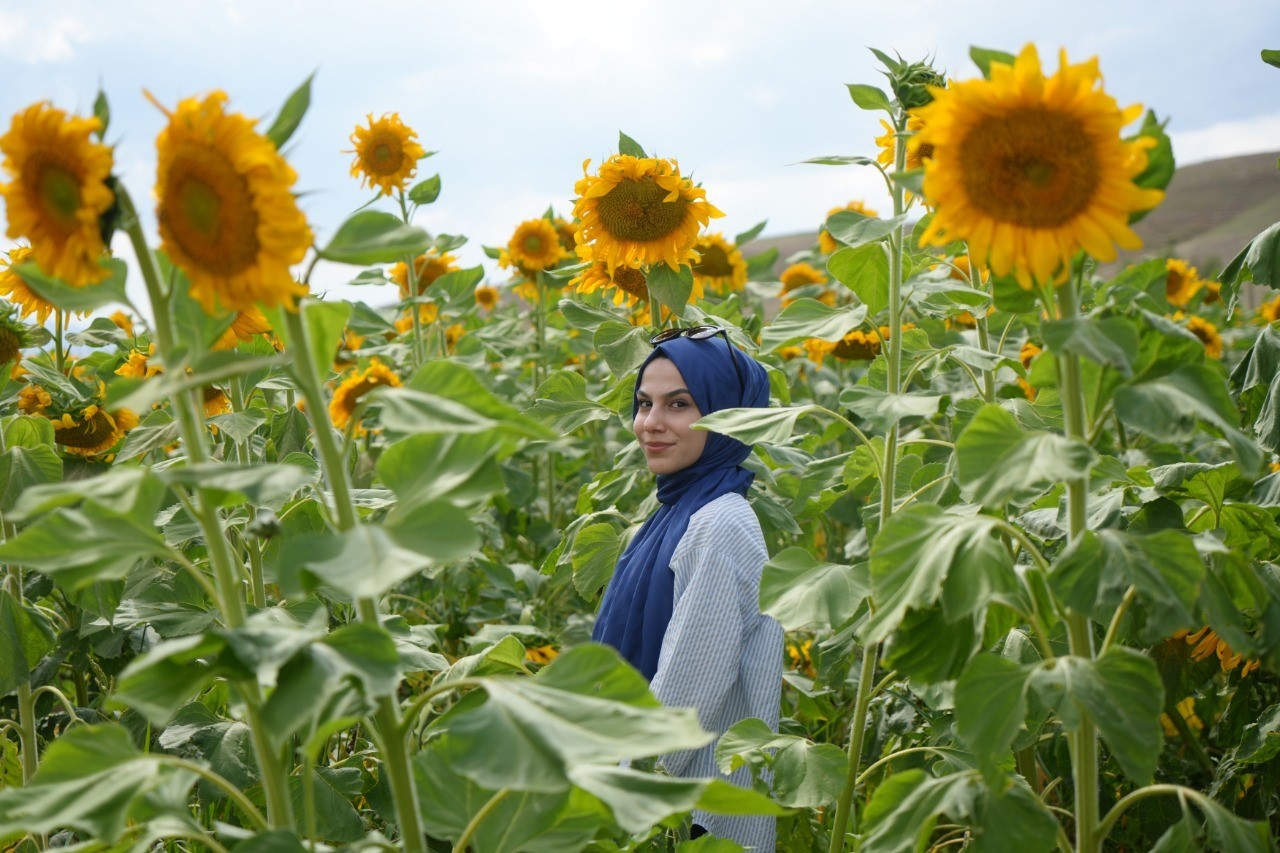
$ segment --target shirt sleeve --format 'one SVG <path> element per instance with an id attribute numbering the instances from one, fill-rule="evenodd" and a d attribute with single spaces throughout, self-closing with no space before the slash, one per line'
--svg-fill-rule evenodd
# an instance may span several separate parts
<path id="1" fill-rule="evenodd" d="M 745 569 L 752 558 L 747 539 L 736 530 L 739 524 L 718 522 L 713 533 L 706 525 L 693 532 L 689 547 L 678 549 L 672 567 L 677 574 L 677 600 L 663 640 L 657 671 L 651 685 L 654 695 L 667 707 L 694 707 L 704 729 L 715 731 L 711 724 L 739 675 L 748 618 L 758 612 L 758 585 L 747 582 L 753 574 Z M 692 750 L 663 756 L 662 764 L 671 774 L 680 776 L 696 753 Z M 688 578 L 680 591 L 682 575 Z"/>

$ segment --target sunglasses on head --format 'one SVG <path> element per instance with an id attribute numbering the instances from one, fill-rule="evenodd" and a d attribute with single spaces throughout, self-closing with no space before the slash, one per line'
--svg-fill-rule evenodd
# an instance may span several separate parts
<path id="1" fill-rule="evenodd" d="M 725 329 L 714 325 L 705 324 L 686 328 L 673 328 L 664 330 L 651 337 L 650 342 L 653 346 L 682 337 L 687 337 L 694 340 L 707 340 L 718 335 L 723 337 L 726 343 L 735 372 L 739 381 L 740 387 L 745 393 L 745 382 L 737 361 L 735 349 Z"/>

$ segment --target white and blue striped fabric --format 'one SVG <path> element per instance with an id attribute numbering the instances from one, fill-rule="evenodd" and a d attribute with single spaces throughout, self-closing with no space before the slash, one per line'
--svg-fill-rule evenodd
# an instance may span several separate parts
<path id="1" fill-rule="evenodd" d="M 736 493 L 716 498 L 694 514 L 673 555 L 674 608 L 662 645 L 657 672 L 651 684 L 654 695 L 667 706 L 696 708 L 702 728 L 719 736 L 737 722 L 754 716 L 776 731 L 779 719 L 783 660 L 783 630 L 775 620 L 759 613 L 759 591 L 762 568 L 768 557 L 759 523 L 747 500 Z M 777 824 L 773 817 L 715 815 L 695 810 L 694 821 L 716 836 L 736 841 L 748 850 L 774 851 Z M 671 775 L 688 778 L 718 777 L 743 787 L 751 787 L 750 771 L 744 766 L 725 778 L 714 764 L 715 741 L 703 748 L 664 756 L 661 763 Z"/>

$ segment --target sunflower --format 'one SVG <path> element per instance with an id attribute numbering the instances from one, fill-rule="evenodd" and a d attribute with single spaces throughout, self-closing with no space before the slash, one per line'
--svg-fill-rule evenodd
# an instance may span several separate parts
<path id="1" fill-rule="evenodd" d="M 815 338 L 810 338 L 805 340 L 803 345 L 805 353 L 808 359 L 820 368 L 823 364 L 826 356 L 832 353 L 836 346 L 836 342 L 827 341 Z"/>
<path id="2" fill-rule="evenodd" d="M 1196 336 L 1203 344 L 1207 355 L 1214 359 L 1221 359 L 1223 352 L 1223 340 L 1215 324 L 1201 317 L 1193 316 L 1187 319 L 1186 328 Z"/>
<path id="3" fill-rule="evenodd" d="M 1166 293 L 1169 303 L 1178 307 L 1185 307 L 1193 296 L 1197 293 L 1204 284 L 1198 273 L 1197 269 L 1181 259 L 1171 258 L 1166 261 Z"/>
<path id="4" fill-rule="evenodd" d="M 269 140 L 254 129 L 254 121 L 240 114 L 225 112 L 226 93 L 218 91 L 207 96 L 183 100 L 169 116 L 169 124 L 158 136 L 157 214 L 162 249 L 191 279 L 191 294 L 210 314 L 229 309 L 245 312 L 259 303 L 269 307 L 283 305 L 290 309 L 307 288 L 295 281 L 289 267 L 301 261 L 313 236 L 291 190 L 297 175 Z"/>
<path id="5" fill-rule="evenodd" d="M 109 317 L 112 323 L 128 335 L 135 336 L 134 324 L 132 319 L 129 315 L 122 311 L 115 311 Z"/>
<path id="6" fill-rule="evenodd" d="M 1205 281 L 1205 294 L 1202 301 L 1205 305 L 1217 303 L 1221 301 L 1221 282 L 1217 281 Z"/>
<path id="7" fill-rule="evenodd" d="M 1272 323 L 1280 319 L 1280 295 L 1270 300 L 1259 305 L 1259 317 L 1266 323 Z"/>
<path id="8" fill-rule="evenodd" d="M 1142 242 L 1127 224 L 1131 213 L 1155 207 L 1165 196 L 1162 191 L 1138 187 L 1132 180 L 1147 167 L 1147 151 L 1156 141 L 1146 137 L 1128 143 L 1120 138 L 1121 129 L 1142 114 L 1139 104 L 1122 110 L 1101 88 L 1097 59 L 1070 66 L 1063 51 L 1058 72 L 1046 78 L 1034 45 L 1027 44 L 1013 65 L 991 62 L 991 80 L 977 79 L 930 90 L 936 99 L 915 111 L 925 124 L 918 134 L 919 143 L 933 145 L 933 157 L 924 163 L 924 195 L 935 211 L 920 243 L 942 245 L 957 240 L 967 240 L 972 255 L 1002 277 L 1013 271 L 1020 285 L 1031 289 L 1033 281 L 1049 281 L 1082 248 L 1104 263 L 1116 259 L 1116 247 L 1139 249 Z"/>
<path id="9" fill-rule="evenodd" d="M 231 324 L 213 345 L 213 350 L 226 350 L 233 349 L 241 342 L 250 343 L 256 335 L 269 335 L 272 331 L 271 324 L 259 309 L 252 306 L 246 310 L 237 312 Z"/>
<path id="10" fill-rule="evenodd" d="M 720 234 L 705 234 L 697 241 L 696 250 L 701 259 L 692 268 L 695 281 L 699 281 L 706 290 L 722 294 L 745 289 L 747 275 L 746 262 L 737 246 L 729 242 Z"/>
<path id="11" fill-rule="evenodd" d="M 91 135 L 102 128 L 98 117 L 76 118 L 42 101 L 15 115 L 8 133 L 0 138 L 0 153 L 4 154 L 3 168 L 14 179 L 0 188 L 7 204 L 8 237 L 29 239 L 34 259 L 42 271 L 77 287 L 103 280 L 108 270 L 98 263 L 105 249 L 99 221 L 116 200 L 107 184 L 113 164 L 111 148 L 91 139 Z"/>
<path id="12" fill-rule="evenodd" d="M 779 293 L 783 307 L 795 301 L 787 297 L 791 292 L 803 287 L 814 285 L 825 284 L 828 280 L 826 275 L 808 263 L 800 262 L 787 267 L 780 276 L 782 287 Z M 835 299 L 835 294 L 825 290 L 816 298 L 827 305 L 834 305 Z"/>
<path id="13" fill-rule="evenodd" d="M 867 217 L 875 217 L 879 214 L 859 200 L 852 200 L 847 205 L 834 207 L 829 210 L 824 220 L 839 212 L 846 211 L 851 211 Z M 818 238 L 819 248 L 822 253 L 827 254 L 835 253 L 842 245 L 824 228 L 820 231 Z"/>
<path id="14" fill-rule="evenodd" d="M 231 403 L 225 391 L 216 386 L 204 386 L 202 390 L 202 404 L 205 418 L 209 418 L 222 414 L 230 413 L 232 409 Z"/>
<path id="15" fill-rule="evenodd" d="M 1193 696 L 1189 696 L 1180 701 L 1176 706 L 1175 710 L 1185 721 L 1189 730 L 1197 733 L 1203 730 L 1203 721 L 1195 714 L 1195 700 Z M 1179 736 L 1179 731 L 1172 719 L 1167 713 L 1161 713 L 1160 721 L 1165 733 L 1166 737 L 1171 739 Z"/>
<path id="16" fill-rule="evenodd" d="M 805 355 L 806 351 L 803 347 L 797 346 L 786 346 L 781 348 L 776 352 L 783 361 L 790 361 L 798 357 Z"/>
<path id="17" fill-rule="evenodd" d="M 21 359 L 21 352 L 28 344 L 26 328 L 8 312 L 2 312 L 0 316 L 0 365 L 17 364 Z"/>
<path id="18" fill-rule="evenodd" d="M 525 660 L 540 665 L 547 665 L 557 657 L 559 653 L 552 645 L 543 645 L 526 649 Z"/>
<path id="19" fill-rule="evenodd" d="M 374 389 L 381 386 L 398 387 L 402 384 L 398 376 L 387 365 L 374 358 L 364 370 L 354 370 L 341 380 L 333 395 L 329 408 L 329 413 L 335 427 L 345 430 L 351 422 L 361 398 Z M 365 431 L 357 422 L 354 426 L 354 435 L 363 435 Z"/>
<path id="20" fill-rule="evenodd" d="M 17 406 L 20 411 L 28 415 L 41 415 L 50 406 L 52 401 L 50 395 L 43 387 L 33 384 L 28 384 L 18 394 Z"/>
<path id="21" fill-rule="evenodd" d="M 811 654 L 813 640 L 809 638 L 799 642 L 788 643 L 786 647 L 787 658 L 791 669 L 811 678 L 816 676 Z"/>
<path id="22" fill-rule="evenodd" d="M 378 187 L 381 195 L 389 195 L 396 190 L 403 190 L 412 178 L 417 168 L 417 161 L 426 155 L 425 149 L 416 142 L 417 133 L 401 121 L 398 113 L 385 114 L 376 121 L 371 113 L 367 115 L 368 127 L 357 126 L 349 138 L 355 149 L 343 152 L 357 155 L 350 168 L 350 174 L 361 179 L 361 186 Z"/>
<path id="23" fill-rule="evenodd" d="M 1260 667 L 1259 660 L 1244 659 L 1240 653 L 1234 651 L 1210 627 L 1204 627 L 1193 633 L 1183 629 L 1174 633 L 1173 639 L 1183 638 L 1187 644 L 1195 647 L 1191 652 L 1192 660 L 1203 661 L 1214 655 L 1218 658 L 1221 671 L 1230 673 L 1243 663 L 1240 675 L 1244 677 Z"/>
<path id="24" fill-rule="evenodd" d="M 483 309 L 487 311 L 492 311 L 496 306 L 499 300 L 499 292 L 497 288 L 488 284 L 479 284 L 475 289 L 474 294 L 477 304 Z"/>
<path id="25" fill-rule="evenodd" d="M 552 218 L 552 223 L 556 231 L 558 240 L 561 246 L 565 251 L 567 255 L 572 256 L 576 249 L 576 238 L 577 224 L 558 216 Z"/>
<path id="26" fill-rule="evenodd" d="M 19 246 L 9 251 L 0 274 L 0 296 L 4 296 L 8 301 L 20 307 L 20 317 L 25 318 L 34 313 L 38 324 L 43 324 L 50 314 L 58 310 L 54 304 L 46 300 L 30 288 L 22 277 L 13 270 L 14 266 L 33 260 L 31 247 Z"/>
<path id="27" fill-rule="evenodd" d="M 444 274 L 457 270 L 456 257 L 447 252 L 440 252 L 432 248 L 415 259 L 416 285 L 416 294 L 421 295 Z M 391 278 L 399 286 L 401 299 L 407 299 L 410 294 L 408 275 L 408 265 L 402 261 L 393 265 L 390 271 Z"/>
<path id="28" fill-rule="evenodd" d="M 616 267 L 611 274 L 606 264 L 602 262 L 595 262 L 582 273 L 570 282 L 570 287 L 576 287 L 578 293 L 590 293 L 597 290 L 614 289 L 613 301 L 615 305 L 647 306 L 649 301 L 649 292 L 645 275 L 641 270 L 624 266 Z M 701 296 L 701 286 L 695 278 L 695 289 L 698 293 L 693 299 Z"/>
<path id="29" fill-rule="evenodd" d="M 906 170 L 922 168 L 925 161 L 933 156 L 933 145 L 918 141 L 918 133 L 923 129 L 924 121 L 919 115 L 909 115 L 906 129 L 911 135 L 907 141 Z M 875 138 L 875 144 L 881 149 L 877 155 L 877 162 L 891 170 L 895 165 L 895 130 L 889 123 L 881 118 L 880 123 L 886 133 Z"/>
<path id="30" fill-rule="evenodd" d="M 424 327 L 435 323 L 438 318 L 439 308 L 435 303 L 419 303 L 418 307 L 419 315 L 419 324 Z M 413 327 L 412 316 L 407 309 L 394 321 L 394 327 L 399 335 L 407 334 Z"/>
<path id="31" fill-rule="evenodd" d="M 699 231 L 713 218 L 723 216 L 722 212 L 705 200 L 705 191 L 680 174 L 678 163 L 669 159 L 643 158 L 618 154 L 602 163 L 595 177 L 586 173 L 591 160 L 584 161 L 584 177 L 576 183 L 574 214 L 580 221 L 576 242 L 592 246 L 594 259 L 605 264 L 611 274 L 618 266 L 637 267 L 663 262 L 674 268 L 698 260 L 694 249 Z"/>
<path id="32" fill-rule="evenodd" d="M 1042 348 L 1029 340 L 1022 344 L 1019 356 L 1019 360 L 1025 370 L 1029 370 L 1034 359 L 1042 352 Z M 1035 401 L 1037 390 L 1024 378 L 1018 377 L 1017 382 L 1028 400 Z"/>
<path id="33" fill-rule="evenodd" d="M 154 344 L 152 344 L 145 353 L 137 349 L 132 349 L 126 361 L 113 372 L 117 375 L 127 378 L 141 379 L 150 378 L 162 372 L 162 368 L 149 363 L 149 357 L 154 351 Z"/>
<path id="34" fill-rule="evenodd" d="M 461 323 L 456 323 L 449 326 L 445 329 L 445 341 L 448 352 L 452 353 L 457 343 L 466 333 L 466 327 Z"/>
<path id="35" fill-rule="evenodd" d="M 94 403 L 84 408 L 76 418 L 70 413 L 64 413 L 58 418 L 51 418 L 56 443 L 62 446 L 67 453 L 88 457 L 101 453 L 111 448 L 130 430 L 137 426 L 138 420 L 132 411 L 125 409 L 109 412 Z"/>
<path id="36" fill-rule="evenodd" d="M 561 260 L 570 256 L 561 244 L 559 235 L 554 224 L 545 218 L 523 221 L 516 229 L 506 246 L 506 254 L 509 264 L 513 265 L 528 277 L 526 271 L 537 272 L 553 267 Z"/>

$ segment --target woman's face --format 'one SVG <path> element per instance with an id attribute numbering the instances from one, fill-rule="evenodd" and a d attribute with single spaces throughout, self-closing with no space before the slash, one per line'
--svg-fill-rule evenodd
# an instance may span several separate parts
<path id="1" fill-rule="evenodd" d="M 692 429 L 691 425 L 702 416 L 674 362 L 668 358 L 656 358 L 644 370 L 636 393 L 638 408 L 632 428 L 643 449 L 650 470 L 656 474 L 672 474 L 697 462 L 707 442 L 708 432 Z"/>

